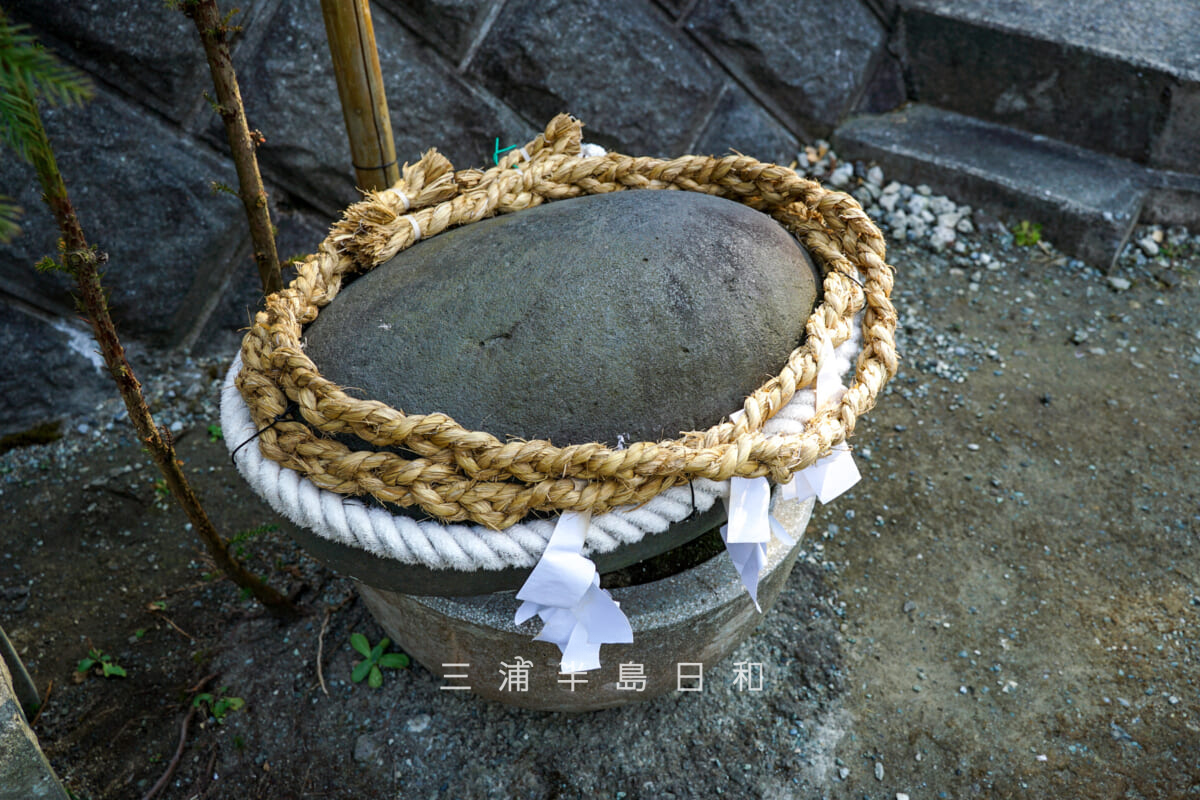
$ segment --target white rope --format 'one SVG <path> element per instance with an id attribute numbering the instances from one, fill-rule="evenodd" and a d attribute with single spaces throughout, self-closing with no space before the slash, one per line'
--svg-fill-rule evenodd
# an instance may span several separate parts
<path id="1" fill-rule="evenodd" d="M 250 412 L 235 383 L 242 364 L 240 354 L 234 360 L 222 388 L 221 421 L 224 439 L 242 476 L 279 514 L 327 539 L 366 550 L 376 555 L 408 564 L 422 564 L 433 569 L 496 570 L 512 567 L 525 568 L 535 566 L 554 530 L 554 520 L 532 520 L 497 531 L 478 525 L 446 524 L 430 520 L 420 521 L 365 503 L 360 499 L 321 489 L 296 472 L 264 457 L 254 440 L 257 434 Z M 604 553 L 662 531 L 696 511 L 707 512 L 718 497 L 728 497 L 730 483 L 702 479 L 671 488 L 639 507 L 625 507 L 592 517 L 584 548 L 584 555 Z M 814 391 L 801 390 L 763 426 L 766 435 L 801 433 L 814 413 Z M 857 355 L 862 314 L 855 316 L 851 337 L 835 350 L 836 370 L 844 377 Z"/>

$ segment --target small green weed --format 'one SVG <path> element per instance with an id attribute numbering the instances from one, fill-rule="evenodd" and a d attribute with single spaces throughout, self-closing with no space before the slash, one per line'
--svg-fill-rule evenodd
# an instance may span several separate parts
<path id="1" fill-rule="evenodd" d="M 267 523 L 256 527 L 240 531 L 230 538 L 228 547 L 232 548 L 236 556 L 240 559 L 246 557 L 245 549 L 243 545 L 252 538 L 260 535 L 278 530 L 279 525 L 272 523 Z"/>
<path id="2" fill-rule="evenodd" d="M 215 693 L 204 692 L 196 695 L 192 703 L 193 708 L 198 708 L 202 705 L 207 705 L 211 716 L 215 718 L 218 724 L 224 724 L 227 713 L 244 708 L 245 702 L 241 697 L 224 696 L 227 687 L 219 687 Z"/>
<path id="3" fill-rule="evenodd" d="M 155 494 L 158 499 L 163 500 L 169 497 L 171 492 L 169 487 L 165 478 L 162 478 L 155 480 L 153 485 Z"/>
<path id="4" fill-rule="evenodd" d="M 1036 245 L 1041 240 L 1041 236 L 1043 225 L 1036 223 L 1032 223 L 1028 220 L 1022 220 L 1019 224 L 1014 227 L 1012 231 L 1014 238 L 1014 243 L 1019 246 L 1024 247 Z"/>
<path id="5" fill-rule="evenodd" d="M 75 671 L 85 676 L 98 666 L 101 670 L 103 677 L 127 677 L 126 670 L 116 663 L 111 655 L 107 654 L 96 648 L 89 648 L 88 656 L 80 660 Z"/>
<path id="6" fill-rule="evenodd" d="M 1160 254 L 1168 260 L 1171 261 L 1181 260 L 1188 257 L 1190 248 L 1186 243 L 1182 244 L 1173 244 L 1168 241 L 1164 241 L 1159 244 Z"/>
<path id="7" fill-rule="evenodd" d="M 221 426 L 216 424 L 210 424 L 206 427 L 210 442 L 214 443 L 223 439 L 223 431 Z"/>
<path id="8" fill-rule="evenodd" d="M 364 656 L 364 660 L 358 662 L 354 668 L 351 676 L 354 683 L 361 683 L 365 678 L 371 688 L 380 688 L 383 681 L 382 668 L 400 669 L 407 668 L 410 662 L 409 657 L 402 653 L 384 653 L 391 643 L 386 637 L 372 648 L 368 639 L 360 633 L 355 632 L 350 635 L 350 644 L 359 653 Z"/>

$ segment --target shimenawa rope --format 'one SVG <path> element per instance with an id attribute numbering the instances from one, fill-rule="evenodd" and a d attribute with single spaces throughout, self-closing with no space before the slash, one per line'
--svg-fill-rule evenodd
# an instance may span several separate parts
<path id="1" fill-rule="evenodd" d="M 270 296 L 244 341 L 236 384 L 250 412 L 263 456 L 304 476 L 317 487 L 343 495 L 369 495 L 386 502 L 418 507 L 446 522 L 471 520 L 492 529 L 506 529 L 533 511 L 606 511 L 621 506 L 640 505 L 674 486 L 692 481 L 765 476 L 782 483 L 844 441 L 898 367 L 893 338 L 897 317 L 889 300 L 894 269 L 886 263 L 883 237 L 853 198 L 797 176 L 793 170 L 737 155 L 720 158 L 688 155 L 668 161 L 615 154 L 581 156 L 581 123 L 562 114 L 525 148 L 505 154 L 493 169 L 456 171 L 435 149 L 404 169 L 401 182 L 350 207 L 317 252 L 300 265 L 297 278 L 284 290 Z M 443 414 L 407 415 L 380 402 L 354 398 L 323 377 L 302 350 L 302 329 L 336 296 L 346 278 L 376 267 L 415 242 L 455 226 L 569 197 L 629 189 L 674 189 L 724 196 L 769 214 L 799 237 L 824 271 L 823 300 L 806 323 L 806 338 L 779 373 L 746 399 L 740 418 L 660 442 L 640 442 L 618 450 L 594 442 L 557 447 L 546 441 L 500 441 L 488 433 L 466 430 Z M 769 437 L 762 426 L 815 378 L 823 342 L 839 346 L 851 336 L 852 318 L 861 311 L 862 338 L 854 381 L 837 406 L 816 415 L 801 430 Z M 387 451 L 352 451 L 328 434 L 351 433 L 377 447 L 409 450 L 414 458 Z M 304 421 L 283 421 L 263 431 L 292 402 Z"/>

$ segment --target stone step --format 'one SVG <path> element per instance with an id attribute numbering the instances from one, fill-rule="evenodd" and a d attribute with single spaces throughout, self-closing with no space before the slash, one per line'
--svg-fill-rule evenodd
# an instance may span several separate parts
<path id="1" fill-rule="evenodd" d="M 905 183 L 928 184 L 934 191 L 991 211 L 1001 218 L 1027 219 L 1043 225 L 1045 238 L 1060 248 L 1103 270 L 1110 269 L 1138 219 L 1150 187 L 1149 171 L 1123 159 L 1103 155 L 1042 136 L 928 106 L 915 104 L 889 114 L 861 116 L 847 121 L 834 134 L 834 147 L 842 158 L 878 162 L 888 177 Z"/>
<path id="2" fill-rule="evenodd" d="M 28 723 L 14 687 L 6 660 L 0 657 L 0 800 L 27 800 L 31 798 L 43 798 L 47 800 L 68 800 L 68 795 L 39 746 L 38 740 Z"/>
<path id="3" fill-rule="evenodd" d="M 1200 124 L 1200 4 L 1193 0 L 1140 0 L 1136 3 L 1107 0 L 1005 0 L 898 0 L 895 24 L 911 100 L 1036 133 L 1157 168 L 1200 174 L 1200 138 L 1194 134 Z"/>

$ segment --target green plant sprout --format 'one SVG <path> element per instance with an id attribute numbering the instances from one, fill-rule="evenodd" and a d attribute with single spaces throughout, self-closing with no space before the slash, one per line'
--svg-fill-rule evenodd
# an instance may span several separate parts
<path id="1" fill-rule="evenodd" d="M 1026 247 L 1036 245 L 1041 239 L 1042 225 L 1037 223 L 1032 223 L 1028 220 L 1022 220 L 1019 224 L 1014 227 L 1012 232 L 1014 237 L 1015 244 L 1022 247 Z"/>
<path id="2" fill-rule="evenodd" d="M 207 431 L 210 443 L 214 443 L 223 439 L 223 431 L 221 426 L 217 424 L 209 424 L 207 427 Z"/>
<path id="3" fill-rule="evenodd" d="M 354 683 L 361 683 L 365 678 L 371 688 L 380 688 L 383 681 L 381 668 L 402 669 L 407 668 L 410 662 L 409 657 L 402 653 L 384 653 L 391 643 L 387 636 L 372 648 L 367 638 L 360 633 L 355 632 L 350 635 L 351 646 L 365 658 L 354 666 L 351 678 Z"/>
<path id="4" fill-rule="evenodd" d="M 238 558 L 243 558 L 245 555 L 244 543 L 250 539 L 260 535 L 278 530 L 279 525 L 272 523 L 267 523 L 256 527 L 240 531 L 230 538 L 229 545 L 234 550 L 235 554 Z"/>
<path id="5" fill-rule="evenodd" d="M 88 656 L 80 660 L 75 671 L 86 675 L 98 666 L 101 668 L 103 677 L 127 677 L 126 670 L 115 663 L 111 655 L 107 654 L 96 648 L 89 648 Z"/>
<path id="6" fill-rule="evenodd" d="M 165 478 L 161 478 L 154 481 L 154 491 L 157 498 L 165 500 L 166 498 L 170 496 L 170 489 Z"/>
<path id="7" fill-rule="evenodd" d="M 195 696 L 192 703 L 193 708 L 199 708 L 202 704 L 207 705 L 211 716 L 215 718 L 218 724 L 224 724 L 225 718 L 229 712 L 240 710 L 245 707 L 245 702 L 242 698 L 233 696 L 224 696 L 227 687 L 219 687 L 215 694 L 207 692 L 200 693 Z"/>

